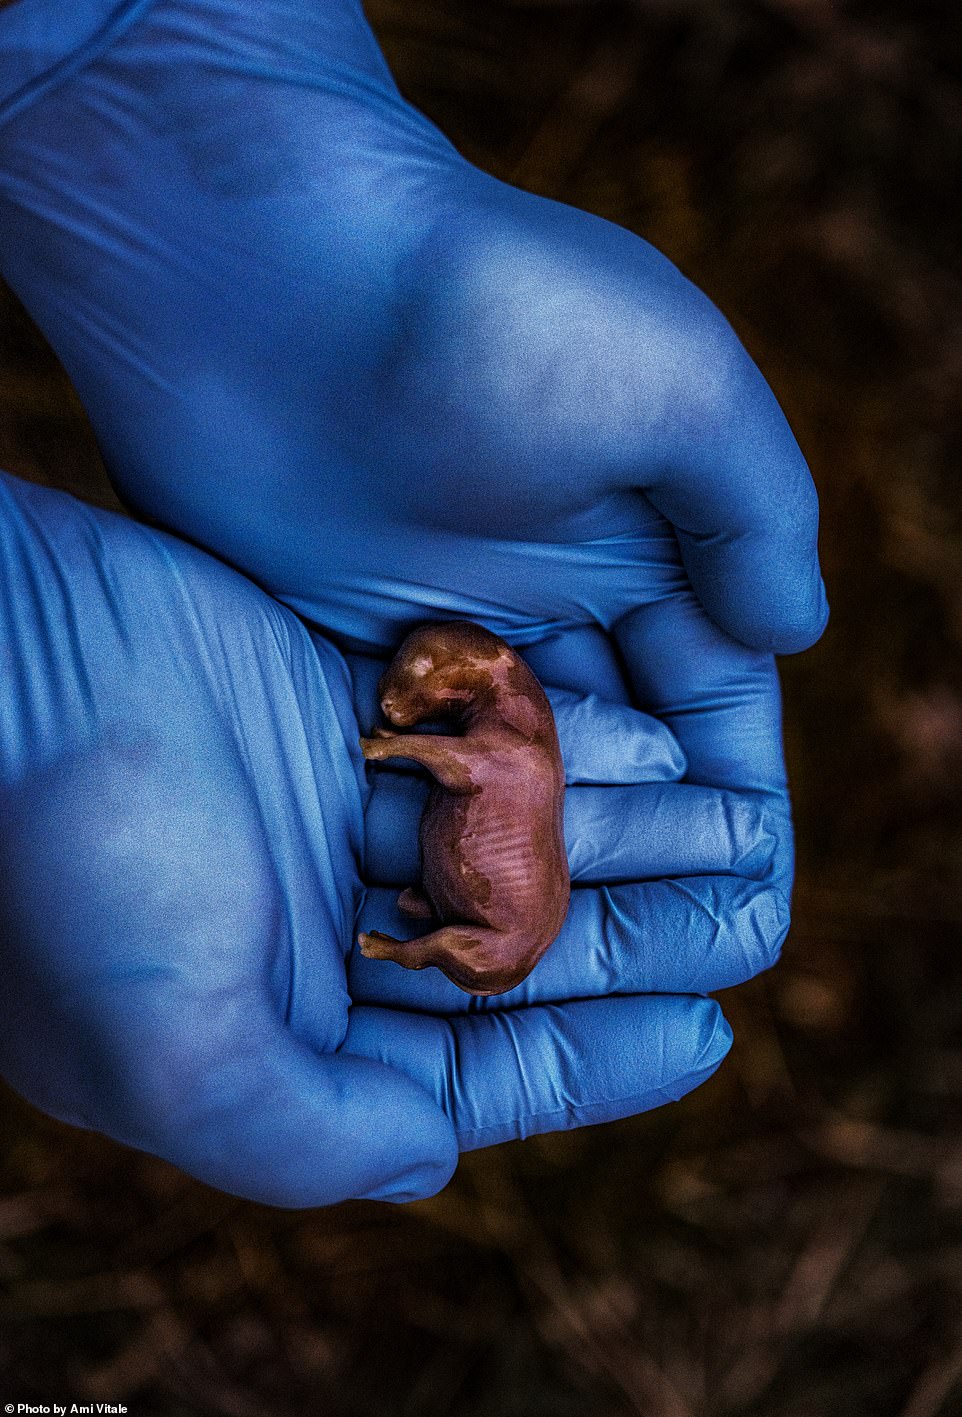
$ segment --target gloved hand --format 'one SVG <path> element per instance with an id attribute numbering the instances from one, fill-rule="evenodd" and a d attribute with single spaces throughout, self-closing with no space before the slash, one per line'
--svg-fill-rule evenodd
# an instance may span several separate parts
<path id="1" fill-rule="evenodd" d="M 398 94 L 356 0 L 127 0 L 93 0 L 68 8 L 52 0 L 22 0 L 0 18 L 0 261 L 5 275 L 52 340 L 89 411 L 115 485 L 136 510 L 212 548 L 311 620 L 359 648 L 393 649 L 410 625 L 440 611 L 467 615 L 524 644 L 590 625 L 614 633 L 642 690 L 678 698 L 648 662 L 666 639 L 708 640 L 680 651 L 685 659 L 710 655 L 700 682 L 721 697 L 756 666 L 701 622 L 690 586 L 719 628 L 759 650 L 798 650 L 819 635 L 826 613 L 816 557 L 816 498 L 805 464 L 770 391 L 718 311 L 648 244 L 599 218 L 512 189 L 473 168 Z"/>
<path id="2" fill-rule="evenodd" d="M 445 615 L 474 617 L 519 646 L 543 681 L 651 708 L 671 726 L 687 757 L 690 782 L 762 795 L 777 847 L 767 877 L 735 909 L 706 889 L 689 903 L 707 964 L 716 934 L 741 940 L 740 978 L 773 959 L 785 932 L 792 849 L 779 734 L 778 685 L 770 650 L 800 648 L 818 635 L 826 613 L 815 553 L 816 501 L 804 462 L 767 386 L 717 311 L 652 248 L 609 223 L 510 189 L 466 164 L 434 128 L 400 98 L 355 0 L 152 0 L 91 0 L 67 10 L 56 0 L 22 0 L 0 19 L 0 264 L 64 360 L 90 413 L 116 487 L 138 512 L 218 552 L 348 649 L 389 654 L 413 624 Z M 681 949 L 653 956 L 644 988 L 709 987 Z M 637 944 L 637 916 L 610 893 L 611 988 Z M 411 980 L 389 967 L 351 976 L 358 997 L 410 1005 Z M 619 797 L 607 794 L 597 806 L 614 881 L 635 879 L 616 873 Z M 688 887 L 644 893 L 674 932 L 672 908 Z M 390 899 L 373 894 L 367 909 L 383 920 Z M 452 990 L 443 1007 L 465 1009 Z"/>
<path id="3" fill-rule="evenodd" d="M 360 1195 L 399 1201 L 432 1193 L 447 1181 L 461 1147 L 629 1114 L 682 1094 L 717 1067 L 731 1036 L 714 1001 L 648 992 L 666 987 L 700 993 L 754 972 L 767 948 L 764 928 L 750 929 L 774 843 L 761 814 L 735 795 L 677 783 L 685 763 L 669 730 L 633 710 L 564 693 L 553 695 L 569 777 L 567 829 L 577 900 L 563 934 L 522 987 L 477 1011 L 444 1016 L 451 1002 L 437 980 L 400 1010 L 390 1003 L 413 976 L 391 964 L 364 980 L 355 946 L 358 913 L 384 916 L 384 893 L 363 888 L 363 812 L 369 808 L 369 869 L 382 880 L 411 878 L 418 780 L 385 773 L 369 788 L 357 742 L 359 713 L 370 722 L 373 666 L 357 660 L 352 678 L 341 655 L 238 573 L 175 538 L 0 474 L 0 657 L 7 667 L 0 703 L 0 929 L 4 943 L 0 1065 L 10 1084 L 46 1112 L 163 1156 L 211 1184 L 266 1202 L 308 1206 Z M 605 794 L 613 794 L 623 835 L 613 837 Z M 671 884 L 639 878 L 667 873 L 689 877 Z M 592 888 L 595 879 L 636 883 Z"/>

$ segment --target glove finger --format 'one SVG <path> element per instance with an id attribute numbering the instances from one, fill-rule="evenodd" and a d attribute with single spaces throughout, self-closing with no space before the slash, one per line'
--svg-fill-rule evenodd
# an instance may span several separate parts
<path id="1" fill-rule="evenodd" d="M 687 573 L 702 605 L 714 622 L 743 643 L 759 649 L 787 653 L 806 648 L 820 636 L 827 620 L 827 602 L 817 555 L 818 500 L 806 463 L 771 389 L 727 323 L 706 300 L 694 307 L 689 299 L 684 308 L 685 322 L 675 343 L 670 376 L 686 394 L 687 417 L 667 420 L 665 442 L 642 486 L 652 503 L 673 524 Z"/>
<path id="2" fill-rule="evenodd" d="M 611 637 L 596 625 L 579 625 L 520 650 L 525 661 L 543 684 L 555 686 L 583 696 L 596 695 L 610 703 L 631 704 L 631 693 Z"/>
<path id="3" fill-rule="evenodd" d="M 429 1092 L 453 1123 L 462 1151 L 536 1134 L 604 1122 L 633 1115 L 677 1099 L 710 1077 L 730 1048 L 731 1032 L 716 1002 L 702 998 L 651 996 L 598 999 L 446 1019 L 379 1008 L 354 1007 L 344 1047 L 407 1074 Z"/>
<path id="4" fill-rule="evenodd" d="M 565 839 L 572 880 L 583 882 L 628 882 L 665 877 L 735 873 L 760 878 L 769 869 L 777 840 L 764 805 L 746 795 L 683 784 L 668 783 L 629 787 L 572 786 L 565 799 Z M 374 776 L 365 818 L 365 874 L 368 884 L 405 886 L 418 881 L 420 874 L 418 831 L 430 784 L 424 779 L 382 770 Z"/>
<path id="5" fill-rule="evenodd" d="M 565 801 L 565 839 L 572 880 L 581 883 L 629 883 L 673 877 L 729 875 L 763 879 L 767 876 L 777 841 L 766 803 L 742 794 L 676 782 L 628 787 L 581 786 L 568 790 Z"/>
<path id="6" fill-rule="evenodd" d="M 347 960 L 348 986 L 353 1003 L 374 1003 L 441 1014 L 493 1011 L 619 993 L 707 993 L 741 983 L 770 966 L 778 956 L 788 925 L 788 905 L 781 892 L 735 875 L 658 881 L 623 886 L 575 888 L 563 930 L 529 976 L 514 989 L 490 998 L 477 998 L 462 991 L 433 966 L 417 972 L 388 961 L 365 958 L 355 944 Z M 395 892 L 373 888 L 367 892 L 357 930 L 377 930 L 403 940 L 423 935 L 428 928 L 398 912 Z"/>
<path id="7" fill-rule="evenodd" d="M 677 780 L 685 775 L 686 760 L 671 730 L 657 719 L 627 705 L 552 687 L 545 687 L 554 715 L 568 783 L 622 784 Z"/>
<path id="8" fill-rule="evenodd" d="M 637 609 L 619 621 L 614 630 L 637 701 L 665 719 L 682 745 L 688 761 L 688 780 L 709 786 L 766 793 L 770 820 L 779 840 L 773 863 L 773 878 L 787 895 L 792 877 L 792 838 L 781 733 L 781 698 L 776 664 L 770 655 L 745 648 L 711 622 L 693 595 L 688 593 Z"/>
<path id="9" fill-rule="evenodd" d="M 747 649 L 712 624 L 691 593 L 637 608 L 617 623 L 613 631 L 621 647 L 635 700 L 668 722 L 686 753 L 689 780 L 716 787 L 784 792 L 786 784 L 781 738 L 781 704 L 779 682 L 774 660 L 769 654 Z"/>

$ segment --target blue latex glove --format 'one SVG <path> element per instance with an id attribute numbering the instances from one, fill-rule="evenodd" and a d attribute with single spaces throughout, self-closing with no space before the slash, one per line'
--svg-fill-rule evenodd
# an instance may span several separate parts
<path id="1" fill-rule="evenodd" d="M 384 966 L 398 996 L 417 977 L 429 987 L 392 1008 L 381 977 L 368 988 L 355 947 L 358 914 L 385 915 L 384 892 L 363 890 L 363 814 L 369 812 L 368 868 L 373 878 L 410 880 L 420 782 L 386 773 L 370 788 L 357 744 L 358 717 L 370 713 L 371 664 L 355 661 L 353 683 L 342 655 L 242 576 L 175 538 L 0 474 L 0 662 L 0 931 L 3 941 L 0 1065 L 9 1083 L 46 1112 L 163 1156 L 215 1186 L 279 1205 L 322 1204 L 357 1195 L 400 1201 L 432 1193 L 449 1178 L 457 1148 L 629 1114 L 683 1094 L 718 1066 L 731 1036 L 715 1002 L 646 992 L 666 987 L 702 992 L 755 972 L 769 949 L 761 887 L 774 846 L 761 814 L 736 795 L 678 783 L 685 763 L 669 730 L 633 710 L 565 693 L 552 694 L 569 779 L 566 824 L 576 901 L 564 933 L 521 988 L 473 1011 L 462 993 L 452 1018 L 449 981 Z M 612 841 L 605 794 L 613 794 L 623 836 Z M 688 875 L 673 885 L 641 876 Z"/>
<path id="2" fill-rule="evenodd" d="M 358 647 L 393 649 L 410 626 L 440 612 L 466 615 L 525 645 L 587 625 L 614 632 L 639 688 L 672 703 L 678 690 L 645 666 L 669 636 L 684 659 L 710 660 L 699 672 L 704 694 L 730 699 L 732 677 L 771 675 L 766 661 L 746 657 L 701 626 L 690 586 L 719 628 L 757 649 L 793 651 L 817 638 L 827 613 L 816 559 L 817 501 L 804 461 L 769 389 L 716 309 L 649 245 L 610 223 L 508 187 L 467 164 L 436 129 L 400 97 L 356 0 L 80 0 L 21 0 L 0 17 L 0 260 L 5 275 L 53 342 L 89 411 L 115 485 L 136 510 L 215 550 L 315 623 Z"/>
<path id="3" fill-rule="evenodd" d="M 444 614 L 474 617 L 532 653 L 543 678 L 633 697 L 667 718 L 683 741 L 692 780 L 783 795 L 777 680 L 769 651 L 798 649 L 818 637 L 827 613 L 816 557 L 817 501 L 804 461 L 768 387 L 717 310 L 648 244 L 599 218 L 516 191 L 473 168 L 399 95 L 356 0 L 77 0 L 20 0 L 0 17 L 0 264 L 59 352 L 89 411 L 115 485 L 135 509 L 217 552 L 345 645 L 390 652 L 415 623 Z"/>
<path id="4" fill-rule="evenodd" d="M 600 980 L 617 989 L 645 921 L 698 940 L 705 967 L 718 939 L 737 943 L 739 968 L 691 969 L 688 950 L 660 949 L 635 987 L 705 989 L 746 976 L 775 957 L 786 928 L 791 849 L 772 649 L 796 649 L 816 638 L 826 613 L 815 553 L 816 505 L 806 467 L 768 388 L 717 311 L 649 246 L 606 222 L 512 190 L 472 168 L 399 96 L 357 5 L 348 0 L 203 0 L 124 4 L 22 0 L 0 18 L 0 263 L 56 347 L 89 410 L 115 484 L 131 505 L 226 557 L 348 649 L 389 652 L 413 624 L 449 613 L 479 619 L 520 647 L 544 681 L 652 707 L 671 725 L 687 756 L 690 781 L 763 795 L 778 847 L 767 880 L 730 896 L 712 884 L 620 887 L 585 945 Z M 593 824 L 617 883 L 644 875 L 644 863 L 619 861 L 621 798 L 605 797 Z M 386 964 L 380 973 L 353 971 L 355 999 L 411 1007 L 411 979 Z M 391 900 L 373 893 L 365 909 L 383 920 Z M 466 997 L 448 992 L 442 1006 L 463 1012 Z"/>

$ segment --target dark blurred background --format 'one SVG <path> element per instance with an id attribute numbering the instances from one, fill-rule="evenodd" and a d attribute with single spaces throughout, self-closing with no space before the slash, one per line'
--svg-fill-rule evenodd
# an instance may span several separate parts
<path id="1" fill-rule="evenodd" d="M 789 760 L 797 807 L 800 858 L 794 924 L 779 968 L 724 998 L 737 1043 L 718 1077 L 680 1105 L 632 1121 L 473 1154 L 437 1200 L 399 1209 L 362 1203 L 300 1214 L 274 1211 L 217 1195 L 162 1164 L 44 1119 L 6 1093 L 0 1100 L 0 1395 L 5 1400 L 127 1402 L 133 1417 L 221 1414 L 228 1417 L 827 1417 L 951 1417 L 962 1412 L 962 640 L 960 192 L 962 188 L 962 9 L 949 0 L 860 4 L 818 0 L 373 0 L 367 6 L 403 89 L 480 165 L 527 188 L 591 209 L 650 238 L 722 306 L 775 388 L 812 465 L 824 508 L 823 554 L 834 619 L 820 646 L 784 666 Z M 0 466 L 114 504 L 76 398 L 43 341 L 8 295 L 0 308 Z"/>

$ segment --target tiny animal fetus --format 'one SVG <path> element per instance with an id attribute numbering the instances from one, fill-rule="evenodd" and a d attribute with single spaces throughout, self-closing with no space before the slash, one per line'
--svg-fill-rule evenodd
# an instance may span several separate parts
<path id="1" fill-rule="evenodd" d="M 453 733 L 408 733 L 380 728 L 360 742 L 366 760 L 404 758 L 422 765 L 435 777 L 420 825 L 422 884 L 399 895 L 399 908 L 410 917 L 432 922 L 429 932 L 406 942 L 376 931 L 359 935 L 362 953 L 369 958 L 389 959 L 413 970 L 435 965 L 463 990 L 476 995 L 500 994 L 524 980 L 559 932 L 569 904 L 570 884 L 563 834 L 564 771 L 552 712 L 540 683 L 516 653 L 498 636 L 472 623 L 456 621 L 421 627 L 406 638 L 378 686 L 383 713 L 397 731 L 427 721 L 450 721 Z"/>

